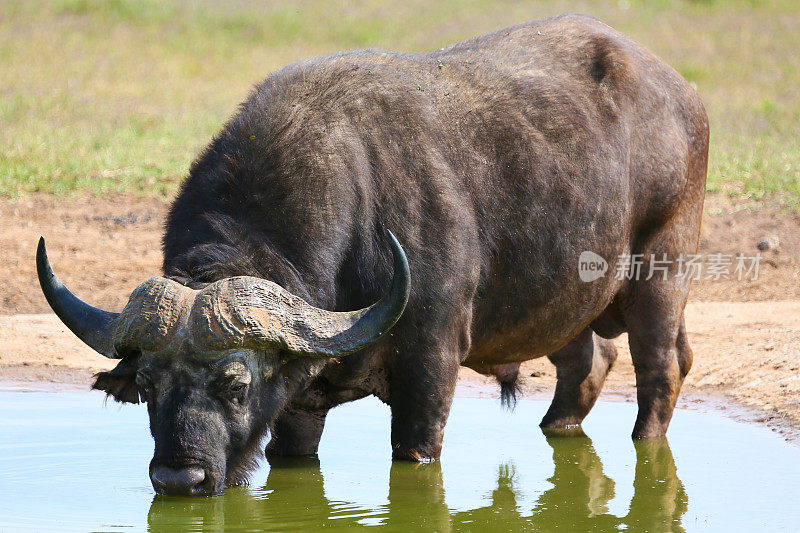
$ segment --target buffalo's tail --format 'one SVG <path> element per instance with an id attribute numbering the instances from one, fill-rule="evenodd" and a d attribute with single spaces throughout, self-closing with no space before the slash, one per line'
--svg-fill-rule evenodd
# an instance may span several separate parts
<path id="1" fill-rule="evenodd" d="M 505 364 L 492 366 L 490 372 L 496 379 L 500 386 L 500 395 L 501 407 L 509 411 L 514 411 L 521 389 L 518 379 L 519 375 L 519 363 L 509 363 Z"/>

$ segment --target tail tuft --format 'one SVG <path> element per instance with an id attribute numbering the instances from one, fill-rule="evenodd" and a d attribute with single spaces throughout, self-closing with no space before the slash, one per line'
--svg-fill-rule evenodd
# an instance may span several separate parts
<path id="1" fill-rule="evenodd" d="M 492 368 L 492 375 L 494 375 L 500 386 L 500 393 L 501 407 L 513 413 L 517 403 L 517 395 L 522 392 L 518 381 L 519 373 L 519 364 L 513 363 L 511 364 L 498 365 Z"/>
<path id="2" fill-rule="evenodd" d="M 515 381 L 513 382 L 500 382 L 500 399 L 502 408 L 511 412 L 515 410 L 517 402 L 517 394 L 519 391 L 519 384 Z"/>

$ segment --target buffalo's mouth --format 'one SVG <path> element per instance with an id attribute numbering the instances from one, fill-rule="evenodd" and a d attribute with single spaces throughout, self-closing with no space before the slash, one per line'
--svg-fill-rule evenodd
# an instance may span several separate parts
<path id="1" fill-rule="evenodd" d="M 189 464 L 178 466 L 171 466 L 163 464 L 158 464 L 153 461 L 150 466 L 150 478 L 154 489 L 158 494 L 180 496 L 212 496 L 222 494 L 225 488 L 224 477 L 217 474 L 213 468 L 205 467 L 199 464 Z"/>

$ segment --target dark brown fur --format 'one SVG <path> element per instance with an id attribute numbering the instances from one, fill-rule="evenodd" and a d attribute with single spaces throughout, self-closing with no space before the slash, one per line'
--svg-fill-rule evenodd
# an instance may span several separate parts
<path id="1" fill-rule="evenodd" d="M 559 388 L 546 426 L 578 424 L 595 400 L 613 358 L 600 338 L 629 332 L 639 394 L 639 411 L 634 437 L 663 436 L 691 359 L 682 318 L 689 283 L 673 275 L 637 281 L 614 279 L 613 262 L 622 253 L 667 254 L 671 258 L 696 251 L 705 185 L 709 127 L 701 101 L 693 89 L 671 68 L 642 47 L 597 20 L 581 15 L 568 15 L 511 27 L 421 56 L 364 50 L 292 64 L 261 82 L 194 165 L 171 210 L 164 238 L 164 274 L 194 286 L 241 273 L 270 279 L 313 304 L 331 310 L 353 310 L 373 303 L 390 283 L 392 261 L 381 231 L 388 227 L 404 246 L 411 267 L 412 293 L 405 313 L 390 334 L 372 347 L 327 365 L 295 389 L 271 415 L 275 429 L 268 451 L 280 454 L 315 453 L 328 408 L 372 393 L 391 405 L 393 457 L 424 461 L 437 458 L 460 364 L 488 373 L 492 368 L 552 354 L 559 371 Z M 587 284 L 578 278 L 578 255 L 591 249 L 612 263 L 606 277 Z"/>

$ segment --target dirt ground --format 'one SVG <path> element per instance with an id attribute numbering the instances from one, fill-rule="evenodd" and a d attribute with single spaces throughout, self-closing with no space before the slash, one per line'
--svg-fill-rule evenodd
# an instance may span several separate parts
<path id="1" fill-rule="evenodd" d="M 96 306 L 119 311 L 136 285 L 160 269 L 160 234 L 168 204 L 159 200 L 127 197 L 55 199 L 46 195 L 18 200 L 0 200 L 0 250 L 5 282 L 0 287 L 0 382 L 38 382 L 88 384 L 92 373 L 114 365 L 81 344 L 50 313 L 36 281 L 34 257 L 38 236 L 46 236 L 50 259 L 63 281 L 80 297 Z M 763 251 L 758 280 L 702 280 L 694 283 L 686 313 L 686 322 L 696 361 L 684 388 L 684 399 L 708 395 L 722 395 L 763 412 L 762 420 L 780 428 L 800 428 L 800 216 L 765 206 L 754 212 L 720 196 L 707 199 L 700 254 L 714 253 L 756 255 L 759 240 L 778 237 L 778 249 Z M 615 341 L 621 355 L 604 388 L 604 395 L 635 398 L 634 377 L 625 335 Z M 523 364 L 522 388 L 525 395 L 549 394 L 555 382 L 555 370 L 546 359 Z M 488 379 L 464 368 L 461 377 L 463 385 L 497 390 Z"/>

